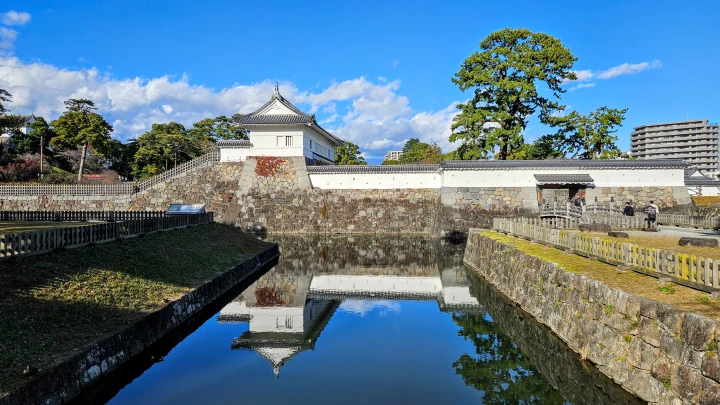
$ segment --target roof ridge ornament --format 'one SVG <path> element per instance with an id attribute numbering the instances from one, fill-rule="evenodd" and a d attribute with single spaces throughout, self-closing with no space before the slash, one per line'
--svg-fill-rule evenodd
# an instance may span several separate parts
<path id="1" fill-rule="evenodd" d="M 279 85 L 277 81 L 276 80 L 276 85 L 275 85 L 273 97 L 276 98 L 280 98 L 279 89 Z"/>

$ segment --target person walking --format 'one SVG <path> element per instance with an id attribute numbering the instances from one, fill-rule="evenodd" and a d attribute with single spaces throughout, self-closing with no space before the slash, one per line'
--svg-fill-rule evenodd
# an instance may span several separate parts
<path id="1" fill-rule="evenodd" d="M 659 212 L 659 207 L 653 203 L 655 202 L 650 200 L 650 204 L 645 208 L 645 212 L 648 216 L 647 218 L 648 226 L 649 228 L 654 227 L 654 225 L 656 221 L 656 217 Z"/>
<path id="2" fill-rule="evenodd" d="M 626 202 L 626 205 L 623 210 L 623 215 L 626 216 L 634 216 L 634 209 L 630 202 L 628 202 L 630 201 Z"/>

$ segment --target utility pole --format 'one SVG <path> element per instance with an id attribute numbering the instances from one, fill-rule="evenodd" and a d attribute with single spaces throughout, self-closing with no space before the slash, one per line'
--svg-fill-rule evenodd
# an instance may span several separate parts
<path id="1" fill-rule="evenodd" d="M 43 164 L 44 156 L 43 152 L 44 148 L 44 138 L 45 137 L 41 136 L 40 143 L 40 177 L 41 181 L 43 180 L 44 176 L 43 172 L 44 170 Z"/>

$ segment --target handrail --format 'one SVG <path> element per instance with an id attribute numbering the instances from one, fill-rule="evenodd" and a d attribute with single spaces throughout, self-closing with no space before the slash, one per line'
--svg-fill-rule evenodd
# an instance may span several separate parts
<path id="1" fill-rule="evenodd" d="M 580 255 L 594 258 L 607 263 L 627 266 L 634 271 L 658 277 L 668 277 L 678 283 L 697 289 L 710 292 L 720 291 L 720 260 L 688 254 L 683 254 L 673 251 L 642 246 L 607 238 L 587 236 L 574 232 L 549 228 L 508 218 L 493 218 L 493 230 L 514 236 L 533 240 L 554 247 L 568 250 Z"/>

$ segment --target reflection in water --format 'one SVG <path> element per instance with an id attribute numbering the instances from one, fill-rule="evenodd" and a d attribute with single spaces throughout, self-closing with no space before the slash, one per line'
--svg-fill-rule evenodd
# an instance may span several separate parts
<path id="1" fill-rule="evenodd" d="M 332 237 L 272 237 L 280 243 L 282 255 L 278 265 L 259 278 L 165 356 L 164 361 L 154 365 L 111 400 L 111 404 L 186 404 L 201 403 L 224 404 L 249 403 L 343 404 L 532 403 L 620 404 L 632 402 L 630 396 L 575 356 L 557 338 L 505 300 L 485 282 L 467 271 L 462 262 L 464 247 L 422 237 Z"/>
<path id="2" fill-rule="evenodd" d="M 546 380 L 538 371 L 530 360 L 510 339 L 489 316 L 482 314 L 461 314 L 453 314 L 453 321 L 462 329 L 457 333 L 464 338 L 472 341 L 476 348 L 475 355 L 464 354 L 452 364 L 457 373 L 461 376 L 466 384 L 484 392 L 483 402 L 487 404 L 514 404 L 518 403 L 561 404 L 565 402 L 557 390 L 548 384 Z"/>
<path id="3" fill-rule="evenodd" d="M 281 367 L 300 352 L 313 349 L 318 338 L 338 308 L 347 312 L 363 315 L 374 309 L 383 308 L 396 312 L 401 309 L 396 300 L 437 301 L 443 311 L 479 309 L 478 300 L 470 295 L 465 269 L 462 265 L 463 246 L 426 238 L 341 237 L 311 238 L 280 237 L 281 255 L 280 263 L 222 309 L 217 319 L 220 323 L 249 322 L 249 329 L 232 342 L 232 349 L 247 349 L 255 351 L 272 365 L 274 375 L 278 380 Z M 448 268 L 439 268 L 440 263 Z"/>

